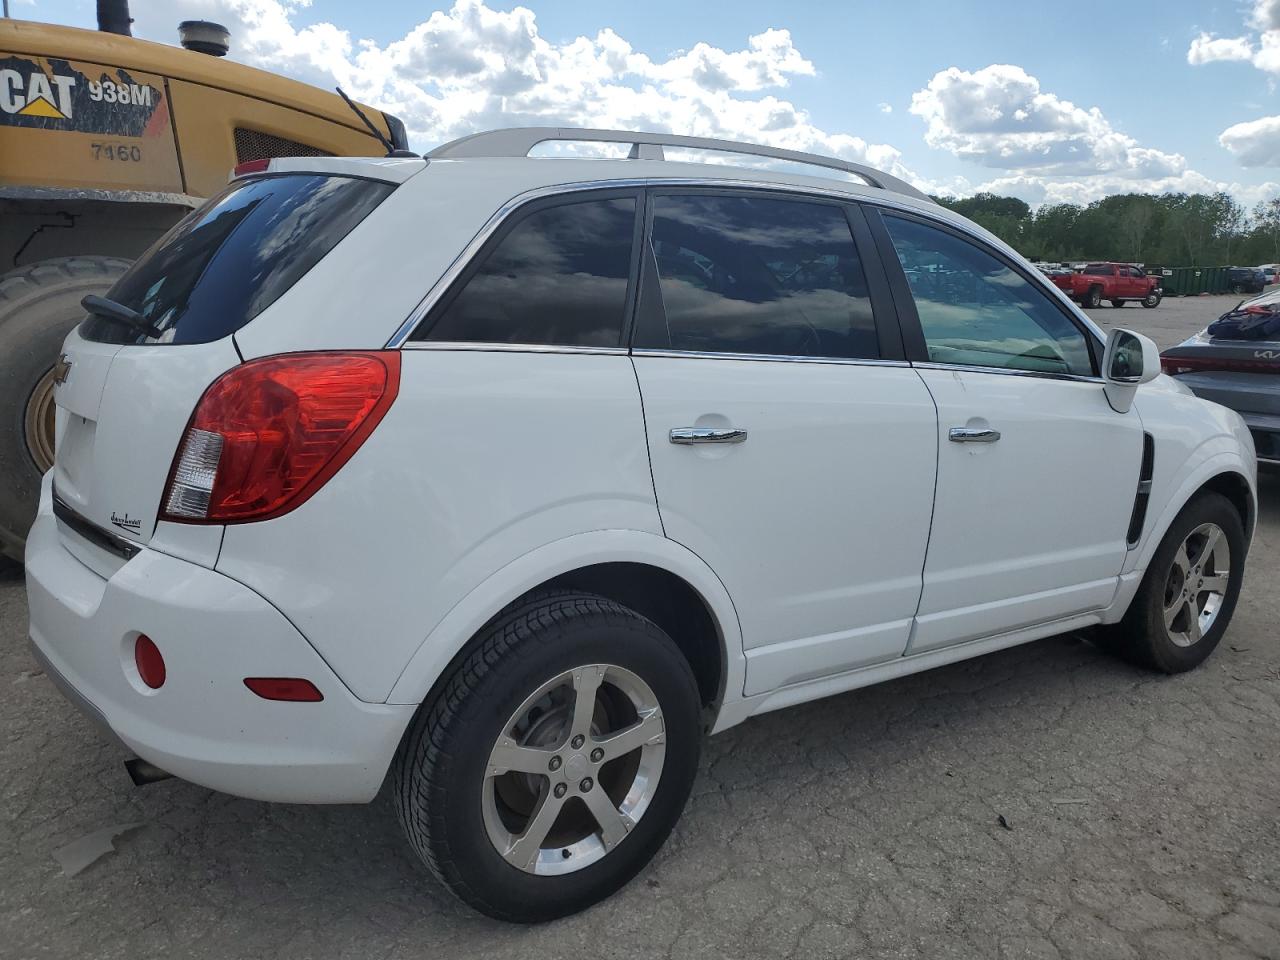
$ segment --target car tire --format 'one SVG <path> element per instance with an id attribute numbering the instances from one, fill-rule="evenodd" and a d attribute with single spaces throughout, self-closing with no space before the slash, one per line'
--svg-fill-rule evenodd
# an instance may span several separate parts
<path id="1" fill-rule="evenodd" d="M 83 256 L 46 260 L 0 275 L 0 440 L 0 554 L 21 563 L 27 533 L 36 514 L 41 477 L 51 463 L 53 450 L 52 423 L 53 393 L 52 370 L 64 338 L 86 314 L 79 302 L 86 294 L 105 293 L 131 264 L 119 258 Z"/>
<path id="2" fill-rule="evenodd" d="M 539 922 L 577 912 L 611 895 L 641 870 L 662 846 L 685 806 L 698 766 L 702 734 L 698 687 L 687 660 L 669 637 L 650 620 L 606 598 L 581 592 L 557 591 L 534 594 L 499 613 L 458 658 L 423 705 L 400 745 L 392 774 L 399 817 L 410 843 L 436 877 L 461 900 L 491 917 L 512 922 Z M 618 756 L 597 758 L 612 736 L 625 731 L 638 746 L 617 745 Z M 576 709 L 578 691 L 589 687 L 598 680 L 590 717 Z"/>
<path id="3" fill-rule="evenodd" d="M 1156 292 L 1152 292 L 1145 297 L 1141 302 L 1144 308 L 1154 308 L 1158 306 L 1162 299 L 1162 295 Z"/>
<path id="4" fill-rule="evenodd" d="M 1233 504 L 1220 494 L 1208 492 L 1196 496 L 1179 514 L 1163 538 L 1123 619 L 1117 624 L 1100 628 L 1100 646 L 1136 664 L 1170 674 L 1190 670 L 1205 660 L 1218 645 L 1231 620 L 1242 583 L 1246 546 L 1242 520 Z M 1199 589 L 1210 583 L 1221 586 L 1222 590 Z"/>
<path id="5" fill-rule="evenodd" d="M 1121 308 L 1125 306 L 1125 301 L 1122 299 L 1111 299 L 1110 304 L 1112 308 Z"/>
<path id="6" fill-rule="evenodd" d="M 1100 288 L 1095 286 L 1088 289 L 1084 295 L 1082 300 L 1082 304 L 1085 308 L 1090 309 L 1096 308 L 1100 305 L 1102 297 Z"/>
<path id="7" fill-rule="evenodd" d="M 1235 295 L 1242 295 L 1245 291 L 1243 285 L 1236 283 L 1238 284 L 1232 284 L 1231 289 L 1231 293 Z"/>

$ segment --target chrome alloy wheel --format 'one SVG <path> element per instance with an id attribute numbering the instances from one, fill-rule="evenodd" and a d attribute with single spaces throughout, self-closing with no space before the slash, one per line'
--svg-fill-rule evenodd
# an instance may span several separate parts
<path id="1" fill-rule="evenodd" d="M 505 724 L 488 760 L 482 792 L 483 816 L 489 839 L 502 857 L 521 871 L 541 875 L 573 873 L 601 859 L 627 836 L 644 814 L 655 794 L 665 758 L 665 723 L 655 693 L 638 675 L 615 665 L 591 664 L 571 669 L 547 681 L 525 700 Z"/>
<path id="2" fill-rule="evenodd" d="M 1231 557 L 1229 544 L 1223 531 L 1216 523 L 1204 523 L 1191 531 L 1180 546 L 1174 557 L 1164 590 L 1164 620 L 1169 637 L 1176 646 L 1188 647 L 1198 642 L 1212 627 L 1224 602 L 1229 582 Z"/>

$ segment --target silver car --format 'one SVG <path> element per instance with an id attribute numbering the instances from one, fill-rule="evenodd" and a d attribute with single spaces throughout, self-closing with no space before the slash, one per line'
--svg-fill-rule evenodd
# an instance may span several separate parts
<path id="1" fill-rule="evenodd" d="M 1259 463 L 1280 464 L 1280 290 L 1273 290 L 1240 304 L 1199 333 L 1161 355 L 1163 370 L 1183 383 L 1199 396 L 1236 410 L 1245 420 L 1253 436 Z"/>

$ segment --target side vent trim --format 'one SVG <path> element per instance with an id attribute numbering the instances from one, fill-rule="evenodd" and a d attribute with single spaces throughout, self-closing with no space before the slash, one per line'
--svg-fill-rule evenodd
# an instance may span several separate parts
<path id="1" fill-rule="evenodd" d="M 1143 450 L 1139 481 L 1127 535 L 1127 545 L 1131 550 L 1139 542 L 1143 529 L 1151 491 L 1154 463 L 1154 445 L 1153 436 L 1149 433 L 1143 433 Z"/>

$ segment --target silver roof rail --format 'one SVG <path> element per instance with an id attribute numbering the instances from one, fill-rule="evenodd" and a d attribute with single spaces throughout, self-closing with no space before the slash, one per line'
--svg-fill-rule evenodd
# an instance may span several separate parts
<path id="1" fill-rule="evenodd" d="M 862 164 L 841 159 L 803 152 L 735 141 L 670 134 L 569 127 L 526 127 L 493 130 L 462 137 L 431 150 L 425 156 L 430 159 L 477 157 L 525 157 L 538 144 L 551 141 L 630 143 L 629 159 L 664 159 L 663 146 L 757 156 L 838 170 L 856 175 L 874 187 L 931 202 L 927 195 L 899 178 Z"/>

